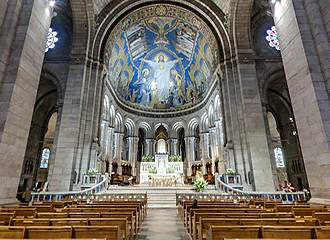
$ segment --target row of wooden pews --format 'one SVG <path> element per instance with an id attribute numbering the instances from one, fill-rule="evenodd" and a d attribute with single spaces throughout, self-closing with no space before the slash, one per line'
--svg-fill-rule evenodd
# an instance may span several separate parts
<path id="1" fill-rule="evenodd" d="M 261 201 L 256 200 L 250 201 L 212 200 L 200 200 L 197 207 L 193 208 L 193 200 L 189 200 L 185 199 L 178 202 L 178 213 L 182 219 L 187 230 L 193 240 L 200 240 L 204 239 L 211 240 L 217 240 L 229 238 L 238 239 L 242 238 L 245 239 L 249 238 L 252 239 L 264 238 L 275 239 L 330 239 L 330 209 L 325 207 L 312 207 L 308 204 L 304 202 L 290 204 L 274 201 Z"/>
<path id="2" fill-rule="evenodd" d="M 118 199 L 93 201 L 75 200 L 57 201 L 49 202 L 33 203 L 29 205 L 21 205 L 17 207 L 0 207 L 0 239 L 69 239 L 73 238 L 78 239 L 102 239 L 127 240 L 134 239 L 138 232 L 147 212 L 147 201 L 145 196 L 144 200 L 124 200 Z"/>

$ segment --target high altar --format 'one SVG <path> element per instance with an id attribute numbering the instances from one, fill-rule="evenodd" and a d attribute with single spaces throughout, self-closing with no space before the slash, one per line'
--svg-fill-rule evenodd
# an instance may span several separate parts
<path id="1" fill-rule="evenodd" d="M 168 154 L 155 154 L 155 162 L 141 162 L 140 175 L 140 183 L 145 184 L 161 186 L 173 186 L 179 184 L 183 184 L 182 176 L 183 174 L 183 162 L 169 162 Z"/>

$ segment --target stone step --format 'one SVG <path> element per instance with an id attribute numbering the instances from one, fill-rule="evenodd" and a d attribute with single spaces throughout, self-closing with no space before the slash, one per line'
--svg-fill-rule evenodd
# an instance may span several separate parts
<path id="1" fill-rule="evenodd" d="M 172 190 L 173 191 L 166 192 L 168 191 L 154 190 L 153 190 L 148 192 L 148 208 L 176 208 L 176 192 Z"/>
<path id="2" fill-rule="evenodd" d="M 158 209 L 165 208 L 169 208 L 173 209 L 171 208 L 176 208 L 176 205 L 170 204 L 160 204 L 162 205 L 158 204 L 148 204 L 148 208 L 151 209 Z"/>

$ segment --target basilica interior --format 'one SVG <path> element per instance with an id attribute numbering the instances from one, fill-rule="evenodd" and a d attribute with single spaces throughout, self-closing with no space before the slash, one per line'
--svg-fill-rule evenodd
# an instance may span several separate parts
<path id="1" fill-rule="evenodd" d="M 282 192 L 289 185 L 293 191 L 308 194 L 310 203 L 330 204 L 330 55 L 330 3 L 326 0 L 170 0 L 166 1 L 146 0 L 37 0 L 31 1 L 5 0 L 0 9 L 0 182 L 0 204 L 14 203 L 25 198 L 27 192 L 65 193 L 86 191 L 105 182 L 110 190 L 122 187 L 129 194 L 131 187 L 145 189 L 191 189 L 199 178 L 208 184 L 208 190 L 217 189 L 218 182 L 241 194 Z"/>

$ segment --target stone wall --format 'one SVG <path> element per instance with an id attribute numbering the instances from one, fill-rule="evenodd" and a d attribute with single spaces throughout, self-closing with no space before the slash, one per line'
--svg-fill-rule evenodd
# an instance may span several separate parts
<path id="1" fill-rule="evenodd" d="M 1 84 L 0 89 L 1 102 L 0 123 L 0 157 L 1 167 L 0 172 L 1 190 L 0 202 L 7 202 L 15 199 L 28 136 L 29 132 L 35 99 L 41 71 L 47 34 L 50 22 L 51 12 L 47 2 L 43 0 L 36 0 L 34 1 L 11 1 L 6 13 L 7 14 L 2 26 L 0 35 L 1 53 L 1 61 L 0 80 Z"/>
<path id="2" fill-rule="evenodd" d="M 330 7 L 323 1 L 283 0 L 277 1 L 272 5 L 275 23 L 280 35 L 283 62 L 296 121 L 299 135 L 309 183 L 313 199 L 330 198 L 330 180 L 329 176 L 330 166 L 330 150 L 329 146 L 330 138 L 330 102 L 328 88 L 327 89 L 329 66 L 328 61 L 329 57 L 328 38 L 324 34 L 329 28 L 329 21 L 323 21 L 329 19 L 330 11 L 321 12 L 319 3 L 326 9 Z M 322 48 L 322 54 L 318 53 Z"/>

